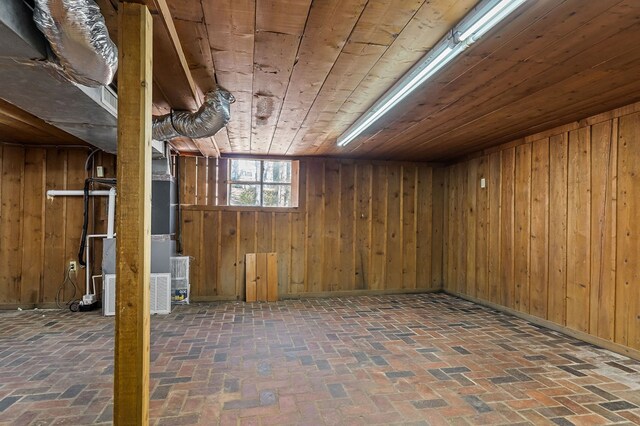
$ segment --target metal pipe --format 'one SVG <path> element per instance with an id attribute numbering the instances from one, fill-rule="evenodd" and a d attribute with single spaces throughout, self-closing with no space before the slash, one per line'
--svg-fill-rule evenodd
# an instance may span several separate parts
<path id="1" fill-rule="evenodd" d="M 99 277 L 100 278 L 102 279 L 102 274 L 98 275 L 92 275 L 91 277 L 93 289 L 93 293 L 94 295 L 97 294 L 96 291 L 96 286 L 95 279 Z"/>
<path id="2" fill-rule="evenodd" d="M 115 210 L 116 190 L 113 186 L 110 190 L 91 190 L 87 192 L 89 196 L 109 196 L 108 205 L 108 216 L 107 233 L 108 238 L 113 238 L 115 226 Z M 84 190 L 47 190 L 47 197 L 64 196 L 84 196 Z"/>
<path id="3" fill-rule="evenodd" d="M 113 238 L 114 234 L 115 220 L 115 212 L 116 192 L 116 188 L 112 187 L 109 191 L 108 197 L 109 195 L 108 204 L 108 213 L 107 234 L 107 238 Z"/>
<path id="4" fill-rule="evenodd" d="M 98 237 L 105 237 L 105 235 L 94 234 L 90 234 L 86 236 L 86 248 L 87 252 L 86 254 L 87 264 L 85 268 L 85 276 L 86 274 L 85 282 L 85 286 L 86 290 L 85 295 L 89 295 L 93 293 L 90 292 L 90 275 L 91 271 L 90 262 L 90 246 L 89 242 L 91 238 Z"/>
<path id="5" fill-rule="evenodd" d="M 86 236 L 86 256 L 85 279 L 85 296 L 83 297 L 83 301 L 87 301 L 88 303 L 92 303 L 96 301 L 95 294 L 95 286 L 93 294 L 91 293 L 90 282 L 91 269 L 90 256 L 90 247 L 89 240 L 92 238 L 104 238 L 108 236 L 105 234 L 90 234 Z"/>
<path id="6" fill-rule="evenodd" d="M 172 111 L 168 114 L 153 117 L 152 130 L 152 139 L 160 141 L 168 141 L 180 136 L 185 136 L 193 139 L 202 138 L 213 136 L 221 129 L 226 126 L 230 119 L 230 104 L 236 101 L 234 96 L 226 90 L 218 86 L 213 90 L 206 93 L 204 102 L 196 112 L 182 111 Z"/>
<path id="7" fill-rule="evenodd" d="M 106 23 L 99 6 L 94 0 L 36 0 L 34 10 L 33 18 L 39 30 L 43 33 L 56 57 L 61 72 L 68 80 L 90 87 L 96 87 L 110 84 L 116 74 L 118 57 L 117 47 L 110 38 Z"/>
<path id="8" fill-rule="evenodd" d="M 48 190 L 46 194 L 48 197 L 63 196 L 84 196 L 84 190 Z M 91 190 L 87 192 L 89 196 L 108 196 L 111 190 Z"/>
<path id="9" fill-rule="evenodd" d="M 95 294 L 91 293 L 90 284 L 90 247 L 89 240 L 92 238 L 114 238 L 115 211 L 116 193 L 116 188 L 113 187 L 108 190 L 92 190 L 88 191 L 88 196 L 108 196 L 108 213 L 107 234 L 90 234 L 86 236 L 86 254 L 87 264 L 85 269 L 86 277 L 85 282 L 86 292 L 84 300 L 92 304 L 95 299 Z M 47 197 L 64 196 L 84 196 L 85 192 L 84 190 L 47 190 Z"/>

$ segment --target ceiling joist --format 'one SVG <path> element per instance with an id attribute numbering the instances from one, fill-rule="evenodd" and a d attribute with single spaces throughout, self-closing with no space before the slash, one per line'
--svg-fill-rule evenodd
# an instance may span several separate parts
<path id="1" fill-rule="evenodd" d="M 189 67 L 169 9 L 165 0 L 144 0 L 154 15 L 154 56 L 159 55 L 161 60 L 162 70 L 154 71 L 154 77 L 164 93 L 168 96 L 168 100 L 173 108 L 194 111 L 204 102 L 203 94 L 196 85 L 193 78 Z M 194 144 L 203 155 L 209 157 L 220 157 L 220 152 L 214 137 L 201 139 L 193 139 Z M 165 67 L 175 69 L 176 73 L 168 73 Z"/>

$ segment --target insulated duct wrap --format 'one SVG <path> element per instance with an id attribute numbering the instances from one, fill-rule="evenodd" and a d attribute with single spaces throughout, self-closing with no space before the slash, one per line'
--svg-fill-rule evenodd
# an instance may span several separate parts
<path id="1" fill-rule="evenodd" d="M 35 0 L 34 20 L 40 31 L 44 34 L 56 56 L 63 73 L 69 80 L 87 86 L 94 87 L 111 84 L 117 70 L 118 53 L 117 48 L 110 38 L 106 24 L 99 7 L 94 0 Z"/>
<path id="2" fill-rule="evenodd" d="M 152 135 L 153 139 L 160 141 L 167 141 L 177 137 L 183 136 L 188 137 L 193 139 L 211 137 L 227 124 L 230 118 L 230 104 L 236 101 L 233 95 L 225 89 L 219 87 L 205 94 L 205 101 L 201 107 L 196 112 L 178 111 L 174 111 L 165 115 L 153 117 L 153 130 Z"/>

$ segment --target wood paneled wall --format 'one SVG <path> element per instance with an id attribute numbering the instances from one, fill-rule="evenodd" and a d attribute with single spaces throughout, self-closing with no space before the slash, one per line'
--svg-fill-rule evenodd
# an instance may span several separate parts
<path id="1" fill-rule="evenodd" d="M 57 289 L 64 280 L 69 261 L 77 259 L 83 218 L 82 197 L 60 197 L 46 199 L 47 189 L 83 189 L 85 177 L 84 165 L 89 151 L 85 149 L 61 149 L 28 147 L 0 144 L 0 307 L 14 307 L 49 306 L 54 303 Z M 90 223 L 90 232 L 106 232 L 106 198 L 97 197 L 90 200 L 98 214 Z M 114 157 L 109 155 L 98 156 L 96 164 L 103 164 L 109 176 L 115 176 Z M 76 279 L 79 291 L 78 298 L 84 293 L 84 270 L 79 270 Z M 96 246 L 96 258 L 101 258 L 99 242 Z M 65 298 L 71 296 L 70 287 L 66 286 Z"/>
<path id="2" fill-rule="evenodd" d="M 184 205 L 214 206 L 220 204 L 226 204 L 226 200 L 218 200 L 218 191 L 217 186 L 220 182 L 221 186 L 226 182 L 227 164 L 227 160 L 211 158 L 191 156 L 181 156 L 179 157 L 173 157 L 175 174 L 178 175 L 179 190 L 181 202 Z"/>
<path id="3" fill-rule="evenodd" d="M 216 174 L 192 166 L 207 163 L 200 159 L 188 159 L 181 163 L 181 200 L 200 205 L 182 206 L 182 242 L 185 254 L 192 256 L 192 296 L 194 300 L 244 299 L 245 254 L 253 252 L 278 252 L 279 297 L 290 295 L 324 295 L 348 291 L 417 291 L 442 288 L 442 237 L 443 215 L 442 186 L 444 169 L 412 163 L 396 163 L 326 159 L 300 159 L 300 208 L 277 210 L 206 206 L 204 185 L 196 186 L 195 182 L 213 181 Z"/>
<path id="4" fill-rule="evenodd" d="M 447 290 L 497 304 L 545 319 L 572 329 L 640 350 L 640 222 L 636 216 L 640 210 L 640 103 L 552 131 L 516 142 L 448 167 L 445 178 L 444 281 Z M 486 189 L 479 186 L 482 178 L 486 179 Z"/>

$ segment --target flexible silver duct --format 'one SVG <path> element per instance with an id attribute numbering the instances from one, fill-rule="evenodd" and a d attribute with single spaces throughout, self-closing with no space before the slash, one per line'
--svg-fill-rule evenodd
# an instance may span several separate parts
<path id="1" fill-rule="evenodd" d="M 236 101 L 231 93 L 220 87 L 218 87 L 205 95 L 205 101 L 201 107 L 196 112 L 178 111 L 173 111 L 168 114 L 153 117 L 153 128 L 152 135 L 153 139 L 160 141 L 167 141 L 177 137 L 183 136 L 195 139 L 209 137 L 214 135 L 227 124 L 230 118 L 230 104 Z"/>
<path id="2" fill-rule="evenodd" d="M 94 87 L 111 84 L 117 70 L 118 53 L 117 48 L 109 36 L 106 24 L 99 7 L 94 0 L 35 0 L 34 20 L 37 26 L 47 39 L 58 60 L 63 73 L 69 80 L 87 86 Z"/>

